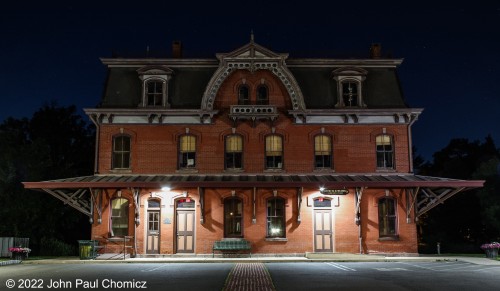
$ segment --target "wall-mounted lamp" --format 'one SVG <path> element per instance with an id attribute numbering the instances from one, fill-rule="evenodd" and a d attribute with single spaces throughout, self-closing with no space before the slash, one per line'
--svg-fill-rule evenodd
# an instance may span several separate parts
<path id="1" fill-rule="evenodd" d="M 171 190 L 171 188 L 167 186 L 163 186 L 165 187 L 161 187 L 161 190 L 167 192 Z"/>

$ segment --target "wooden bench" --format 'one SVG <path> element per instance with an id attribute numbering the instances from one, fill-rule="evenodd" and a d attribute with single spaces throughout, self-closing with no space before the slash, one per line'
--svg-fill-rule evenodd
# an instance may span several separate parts
<path id="1" fill-rule="evenodd" d="M 215 251 L 228 252 L 235 252 L 244 250 L 248 250 L 251 251 L 251 245 L 250 242 L 242 239 L 240 240 L 229 240 L 215 241 L 213 247 L 213 256 L 214 258 Z M 251 252 L 250 253 L 249 252 L 251 258 Z"/>

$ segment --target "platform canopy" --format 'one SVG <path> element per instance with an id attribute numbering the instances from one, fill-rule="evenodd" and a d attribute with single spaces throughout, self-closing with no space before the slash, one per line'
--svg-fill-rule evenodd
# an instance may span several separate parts
<path id="1" fill-rule="evenodd" d="M 389 174 L 377 174 L 276 174 L 262 175 L 258 174 L 226 175 L 179 174 L 167 175 L 99 175 L 78 177 L 38 182 L 23 182 L 25 189 L 43 190 L 92 218 L 94 209 L 101 210 L 103 205 L 99 205 L 103 191 L 126 189 L 132 189 L 137 197 L 142 189 L 159 189 L 163 187 L 178 188 L 196 188 L 200 189 L 209 188 L 293 188 L 302 189 L 307 188 L 354 189 L 400 189 L 405 192 L 408 216 L 414 208 L 415 212 L 415 219 L 459 192 L 484 186 L 484 180 L 461 180 L 399 173 Z"/>

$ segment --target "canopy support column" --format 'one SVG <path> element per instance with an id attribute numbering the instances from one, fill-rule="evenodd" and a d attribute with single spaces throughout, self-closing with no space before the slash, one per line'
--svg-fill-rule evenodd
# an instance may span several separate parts
<path id="1" fill-rule="evenodd" d="M 363 191 L 364 187 L 356 187 L 355 190 L 355 222 L 358 227 L 359 237 L 359 253 L 362 254 L 363 252 L 362 242 L 363 244 L 362 234 L 361 213 L 361 204 Z"/>
<path id="2" fill-rule="evenodd" d="M 198 187 L 198 191 L 200 202 L 200 224 L 204 224 L 205 222 L 205 201 L 204 188 L 202 187 Z"/>

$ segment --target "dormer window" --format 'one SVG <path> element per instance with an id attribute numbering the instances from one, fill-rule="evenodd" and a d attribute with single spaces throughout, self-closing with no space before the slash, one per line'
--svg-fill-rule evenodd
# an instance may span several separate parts
<path id="1" fill-rule="evenodd" d="M 356 82 L 350 81 L 346 81 L 342 83 L 342 93 L 343 105 L 346 107 L 354 107 L 358 106 L 358 83 Z"/>
<path id="2" fill-rule="evenodd" d="M 363 100 L 362 87 L 362 83 L 366 77 L 367 71 L 363 69 L 359 68 L 354 68 L 350 67 L 348 68 L 341 68 L 333 71 L 333 78 L 337 83 L 338 90 L 337 95 L 337 102 L 335 107 L 339 108 L 348 107 L 366 107 L 366 106 Z"/>
<path id="3" fill-rule="evenodd" d="M 246 85 L 240 85 L 238 89 L 238 105 L 248 105 L 250 104 L 249 87 Z"/>
<path id="4" fill-rule="evenodd" d="M 149 66 L 137 70 L 137 71 L 142 82 L 142 100 L 140 104 L 141 107 L 164 107 L 168 108 L 170 106 L 168 100 L 168 83 L 170 79 L 173 72 L 172 70 L 166 67 L 160 66 Z"/>
<path id="5" fill-rule="evenodd" d="M 163 106 L 164 92 L 164 87 L 163 84 L 165 83 L 159 80 L 152 80 L 146 82 L 146 100 L 147 106 Z"/>

